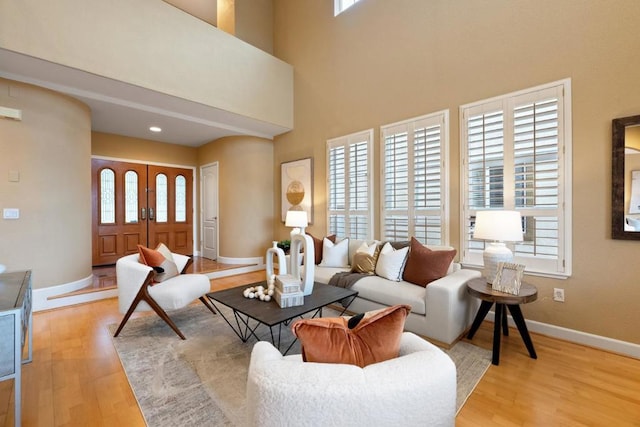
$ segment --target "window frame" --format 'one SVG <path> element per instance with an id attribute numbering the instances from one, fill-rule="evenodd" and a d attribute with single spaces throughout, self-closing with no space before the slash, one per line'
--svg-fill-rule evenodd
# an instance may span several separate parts
<path id="1" fill-rule="evenodd" d="M 374 223 L 374 200 L 373 196 L 374 186 L 373 176 L 374 154 L 373 145 L 374 131 L 372 127 L 371 129 L 357 132 L 347 135 L 329 139 L 326 143 L 326 222 L 327 233 L 331 233 L 330 225 L 331 223 L 330 219 L 332 215 L 338 215 L 343 214 L 345 217 L 345 233 L 349 234 L 350 226 L 349 213 L 352 212 L 349 208 L 350 198 L 349 194 L 350 186 L 348 177 L 349 171 L 349 148 L 353 145 L 360 143 L 366 142 L 367 150 L 367 208 L 358 212 L 366 214 L 367 222 L 366 237 L 357 237 L 368 240 L 373 239 Z M 331 209 L 331 179 L 330 166 L 331 150 L 337 147 L 345 147 L 345 205 L 344 209 Z M 344 237 L 354 237 L 352 236 L 341 236 Z"/>
<path id="2" fill-rule="evenodd" d="M 348 5 L 346 5 L 344 0 L 334 0 L 334 17 L 339 15 L 340 14 L 353 6 L 361 0 L 350 0 Z"/>
<path id="3" fill-rule="evenodd" d="M 514 133 L 515 125 L 514 112 L 523 102 L 515 103 L 526 98 L 534 102 L 542 102 L 545 98 L 545 94 L 555 90 L 558 95 L 557 107 L 558 111 L 557 127 L 558 133 L 557 160 L 557 186 L 558 198 L 557 205 L 553 210 L 557 213 L 558 254 L 556 260 L 534 255 L 515 255 L 515 262 L 526 265 L 526 274 L 562 279 L 570 277 L 572 273 L 572 142 L 571 79 L 568 78 L 496 97 L 460 106 L 459 110 L 460 130 L 460 180 L 461 184 L 460 199 L 461 212 L 460 219 L 460 236 L 461 262 L 464 267 L 482 268 L 482 250 L 470 249 L 468 245 L 471 225 L 467 218 L 471 218 L 473 210 L 466 202 L 470 196 L 468 175 L 467 171 L 469 156 L 467 123 L 469 116 L 495 111 L 500 105 L 503 117 L 503 131 L 502 168 L 507 169 L 514 165 L 513 172 L 503 177 L 504 191 L 503 196 L 504 200 L 503 209 L 511 209 L 519 211 L 526 217 L 538 216 L 542 217 L 553 209 L 540 207 L 516 207 L 518 188 L 515 183 L 517 174 L 515 169 L 516 163 L 514 159 L 515 145 Z M 513 194 L 506 192 L 513 188 Z M 509 244 L 513 251 L 514 244 Z M 509 149 L 504 148 L 509 143 Z M 527 219 L 526 226 L 530 225 Z M 525 170 L 523 174 L 529 173 Z"/>
<path id="4" fill-rule="evenodd" d="M 414 171 L 413 164 L 414 158 L 413 147 L 409 146 L 415 134 L 409 138 L 409 133 L 414 132 L 416 124 L 427 123 L 440 126 L 440 205 L 439 209 L 441 238 L 438 246 L 450 246 L 450 199 L 449 195 L 450 171 L 450 135 L 449 130 L 450 124 L 449 109 L 435 112 L 389 124 L 380 127 L 380 207 L 380 236 L 385 240 L 386 232 L 384 219 L 389 212 L 385 206 L 386 191 L 385 176 L 385 131 L 395 128 L 399 129 L 406 127 L 408 135 L 408 178 L 407 182 L 408 188 L 408 204 L 407 208 L 408 234 L 409 238 L 416 235 L 415 230 L 415 217 L 417 211 L 432 210 L 425 208 L 416 208 L 413 201 L 414 191 Z M 426 241 L 422 244 L 431 244 Z"/>

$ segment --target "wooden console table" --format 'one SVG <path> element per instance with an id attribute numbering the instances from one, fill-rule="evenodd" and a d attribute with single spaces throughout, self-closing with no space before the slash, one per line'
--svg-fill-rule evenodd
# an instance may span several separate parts
<path id="1" fill-rule="evenodd" d="M 21 426 L 21 365 L 32 361 L 32 304 L 31 271 L 26 271 L 0 274 L 0 381 L 14 378 L 14 398 L 15 404 L 14 417 L 14 426 Z M 22 359 L 23 349 L 28 339 L 28 354 L 26 359 Z"/>

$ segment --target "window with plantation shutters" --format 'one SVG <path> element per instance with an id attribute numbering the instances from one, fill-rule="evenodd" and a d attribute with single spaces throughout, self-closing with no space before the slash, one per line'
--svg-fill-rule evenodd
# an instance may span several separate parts
<path id="1" fill-rule="evenodd" d="M 372 239 L 373 231 L 372 200 L 372 151 L 373 129 L 346 136 L 332 139 L 327 142 L 327 190 L 328 210 L 327 215 L 328 233 L 359 239 Z"/>
<path id="2" fill-rule="evenodd" d="M 476 212 L 480 210 L 504 209 L 521 211 L 524 241 L 509 244 L 517 262 L 525 265 L 528 273 L 567 277 L 571 274 L 570 195 L 571 160 L 570 81 L 564 80 L 532 89 L 461 107 L 462 211 L 462 262 L 468 265 L 481 266 L 485 241 L 472 239 Z"/>
<path id="3" fill-rule="evenodd" d="M 435 245 L 448 245 L 448 204 L 446 196 L 446 188 L 448 172 L 445 168 L 448 161 L 448 111 L 442 111 L 437 113 L 381 127 L 382 177 L 382 202 L 381 235 L 383 240 L 407 240 L 414 236 L 424 244 Z"/>

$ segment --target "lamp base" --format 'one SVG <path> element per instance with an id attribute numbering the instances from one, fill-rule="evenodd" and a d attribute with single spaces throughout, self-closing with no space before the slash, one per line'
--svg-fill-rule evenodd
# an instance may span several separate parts
<path id="1" fill-rule="evenodd" d="M 506 247 L 505 243 L 499 242 L 491 242 L 485 249 L 483 253 L 483 258 L 484 266 L 483 275 L 488 283 L 492 284 L 497 273 L 498 263 L 503 262 L 513 262 L 513 254 L 510 249 Z"/>

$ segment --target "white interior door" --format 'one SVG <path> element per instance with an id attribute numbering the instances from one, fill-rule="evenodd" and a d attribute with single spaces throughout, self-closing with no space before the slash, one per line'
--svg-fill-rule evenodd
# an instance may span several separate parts
<path id="1" fill-rule="evenodd" d="M 202 243 L 202 256 L 209 259 L 217 260 L 217 245 L 218 235 L 217 231 L 218 225 L 218 163 L 204 166 L 201 169 L 202 209 L 202 220 L 203 224 Z"/>

